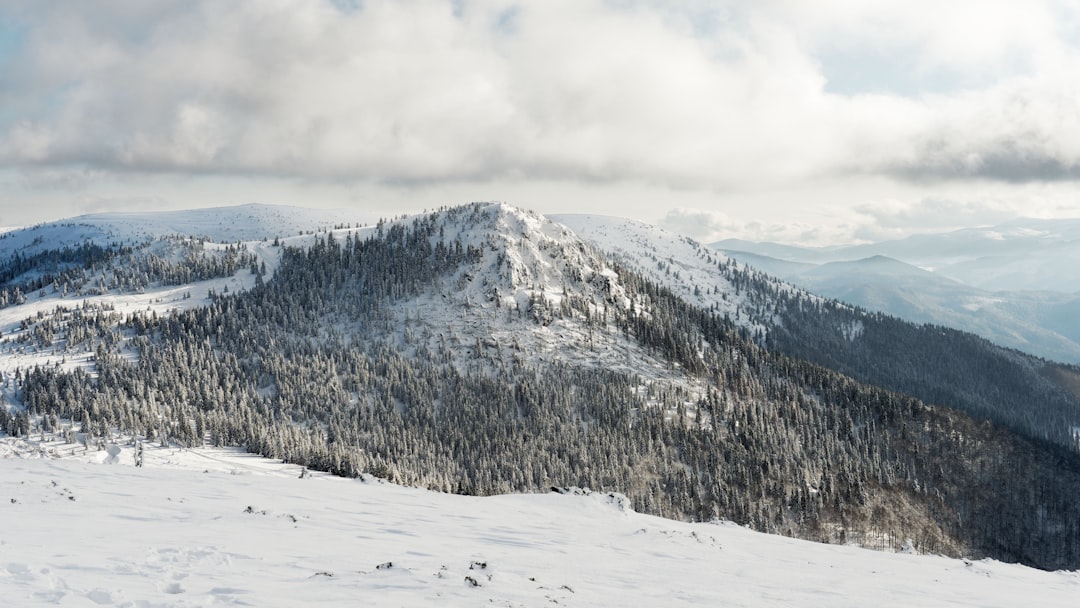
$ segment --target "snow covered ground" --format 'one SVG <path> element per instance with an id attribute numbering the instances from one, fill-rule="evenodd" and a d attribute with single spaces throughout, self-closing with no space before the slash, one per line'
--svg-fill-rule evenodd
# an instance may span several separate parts
<path id="1" fill-rule="evenodd" d="M 57 443 L 44 446 L 4 437 L 0 439 L 0 600 L 6 606 L 300 606 L 305 605 L 434 606 L 1076 606 L 1080 591 L 1080 573 L 1050 573 L 1002 563 L 876 552 L 851 547 L 823 545 L 761 534 L 728 523 L 682 523 L 634 513 L 606 495 L 514 495 L 483 498 L 440 494 L 368 480 L 348 480 L 317 474 L 300 478 L 300 468 L 228 450 L 146 447 L 144 468 L 134 468 L 134 449 L 124 445 L 109 465 L 109 451 Z"/>
<path id="2" fill-rule="evenodd" d="M 723 266 L 732 262 L 739 271 L 754 272 L 750 267 L 692 239 L 638 221 L 617 217 L 581 214 L 554 214 L 548 218 L 569 228 L 580 238 L 610 255 L 617 261 L 652 281 L 666 287 L 690 304 L 715 311 L 719 315 L 728 315 L 737 325 L 752 331 L 766 332 L 775 319 L 767 311 L 770 301 L 754 301 L 754 296 L 738 289 L 732 280 L 732 270 Z M 793 293 L 797 291 L 792 285 L 768 277 L 778 292 Z M 804 292 L 806 298 L 821 300 L 816 296 Z"/>

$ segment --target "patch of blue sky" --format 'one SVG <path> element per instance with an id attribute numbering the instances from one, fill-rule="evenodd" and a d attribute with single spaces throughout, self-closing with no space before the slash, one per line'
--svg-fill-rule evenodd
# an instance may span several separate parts
<path id="1" fill-rule="evenodd" d="M 1074 49 L 1080 49 L 1080 15 L 1065 11 L 1059 7 L 1056 14 L 1057 20 L 1057 27 L 1061 40 L 1066 44 Z"/>
<path id="2" fill-rule="evenodd" d="M 516 34 L 518 30 L 521 11 L 520 5 L 512 5 L 499 13 L 496 17 L 494 24 L 495 31 L 502 35 L 512 36 Z"/>
<path id="3" fill-rule="evenodd" d="M 850 96 L 869 94 L 895 95 L 914 99 L 929 95 L 946 94 L 985 87 L 1003 78 L 1030 71 L 1031 65 L 1021 56 L 1006 58 L 991 69 L 965 70 L 937 65 L 928 65 L 920 61 L 918 49 L 860 47 L 856 49 L 848 48 L 823 50 L 816 55 L 826 80 L 825 89 L 828 93 Z"/>
<path id="4" fill-rule="evenodd" d="M 337 9 L 343 13 L 354 13 L 362 10 L 363 6 L 361 0 L 329 0 Z"/>
<path id="5" fill-rule="evenodd" d="M 26 26 L 20 23 L 7 18 L 0 12 L 0 63 L 10 60 L 13 57 L 22 49 L 25 43 L 27 32 Z"/>
<path id="6" fill-rule="evenodd" d="M 451 0 L 452 12 L 455 18 L 461 19 L 464 15 L 466 2 L 465 0 Z"/>
<path id="7" fill-rule="evenodd" d="M 15 61 L 25 44 L 28 29 L 23 25 L 6 17 L 0 12 L 0 100 L 6 100 L 0 103 L 0 129 L 3 129 L 19 118 L 18 111 L 5 101 L 10 97 L 11 79 L 2 75 L 8 72 L 10 64 Z"/>

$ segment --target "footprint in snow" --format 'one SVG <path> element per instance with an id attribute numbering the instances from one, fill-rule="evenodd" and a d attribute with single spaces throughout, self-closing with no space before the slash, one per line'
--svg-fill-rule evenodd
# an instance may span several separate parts
<path id="1" fill-rule="evenodd" d="M 33 581 L 35 577 L 32 572 L 30 567 L 26 564 L 17 562 L 12 562 L 7 564 L 4 570 L 8 575 L 19 581 Z"/>

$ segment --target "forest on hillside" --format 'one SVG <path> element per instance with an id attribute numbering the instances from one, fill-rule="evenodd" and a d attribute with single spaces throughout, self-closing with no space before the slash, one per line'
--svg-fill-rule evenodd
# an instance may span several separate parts
<path id="1" fill-rule="evenodd" d="M 138 292 L 152 285 L 182 285 L 207 279 L 231 276 L 241 269 L 256 266 L 256 257 L 239 245 L 229 245 L 214 251 L 207 250 L 205 240 L 176 236 L 171 236 L 130 245 L 114 244 L 102 245 L 89 241 L 73 246 L 67 245 L 24 255 L 17 251 L 8 259 L 0 263 L 0 307 L 24 304 L 31 293 L 52 294 L 75 298 L 99 295 L 112 291 Z"/>
<path id="2" fill-rule="evenodd" d="M 434 297 L 437 285 L 482 286 L 495 295 L 518 288 L 513 256 L 492 239 L 467 239 L 469 230 L 492 229 L 492 208 L 473 204 L 381 226 L 368 237 L 321 237 L 308 248 L 284 248 L 277 274 L 242 294 L 219 294 L 209 306 L 164 316 L 61 309 L 27 323 L 28 329 L 53 323 L 49 346 L 94 353 L 94 372 L 47 367 L 18 370 L 15 377 L 24 411 L 0 410 L 0 425 L 13 435 L 65 432 L 72 442 L 96 443 L 122 435 L 183 445 L 240 445 L 254 452 L 346 476 L 365 473 L 444 491 L 483 494 L 578 486 L 625 493 L 639 511 L 677 518 L 725 518 L 765 531 L 824 541 L 897 549 L 908 540 L 920 551 L 1017 561 L 1046 569 L 1080 568 L 1080 458 L 1074 450 L 943 406 L 858 382 L 836 371 L 764 348 L 729 320 L 687 304 L 666 289 L 616 265 L 602 275 L 603 256 L 576 242 L 547 244 L 541 249 L 553 265 L 565 268 L 558 304 L 539 295 L 496 314 L 524 334 L 539 328 L 584 327 L 599 340 L 628 340 L 688 379 L 659 379 L 589 364 L 545 361 L 477 343 L 468 348 L 427 338 L 421 330 L 394 321 L 397 310 L 418 296 Z M 492 322 L 489 309 L 460 307 L 444 315 L 448 322 L 480 328 Z M 567 264 L 570 251 L 591 261 L 592 271 Z M 1044 400 L 1046 395 L 1017 388 L 1018 398 Z"/>

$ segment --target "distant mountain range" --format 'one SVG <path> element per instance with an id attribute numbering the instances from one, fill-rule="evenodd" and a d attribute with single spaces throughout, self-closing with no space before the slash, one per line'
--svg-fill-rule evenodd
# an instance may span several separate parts
<path id="1" fill-rule="evenodd" d="M 712 244 L 716 249 L 748 252 L 789 261 L 818 264 L 830 262 L 858 260 L 880 255 L 903 261 L 973 287 L 991 291 L 1011 291 L 1028 290 L 1073 293 L 1080 291 L 1080 274 L 1075 269 L 1075 261 L 1080 259 L 1080 219 L 1018 219 L 992 227 L 964 229 L 946 233 L 917 235 L 898 240 L 841 247 L 809 248 L 734 239 L 723 240 Z"/>
<path id="2" fill-rule="evenodd" d="M 1080 220 L 1019 220 L 991 228 L 963 230 L 944 234 L 916 236 L 901 240 L 849 247 L 815 249 L 733 240 L 714 242 L 713 247 L 760 270 L 821 295 L 919 323 L 933 323 L 976 333 L 997 343 L 1054 360 L 1080 363 L 1080 273 L 1075 270 L 1080 258 Z"/>

